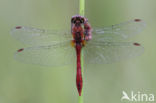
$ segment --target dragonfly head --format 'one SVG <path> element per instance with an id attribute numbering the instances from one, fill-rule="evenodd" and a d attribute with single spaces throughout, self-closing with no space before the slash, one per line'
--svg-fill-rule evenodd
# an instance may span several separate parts
<path id="1" fill-rule="evenodd" d="M 71 20 L 71 24 L 72 23 L 76 25 L 79 25 L 84 24 L 84 20 L 85 22 L 84 17 L 77 15 L 75 16 L 73 16 Z"/>

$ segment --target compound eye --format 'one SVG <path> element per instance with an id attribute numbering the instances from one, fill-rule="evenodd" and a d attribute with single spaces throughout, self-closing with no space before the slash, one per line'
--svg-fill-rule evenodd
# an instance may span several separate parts
<path id="1" fill-rule="evenodd" d="M 84 19 L 82 19 L 82 23 L 84 23 Z"/>
<path id="2" fill-rule="evenodd" d="M 74 19 L 72 17 L 71 21 L 73 24 Z"/>
<path id="3" fill-rule="evenodd" d="M 73 23 L 75 23 L 75 18 L 72 18 L 71 21 Z"/>
<path id="4" fill-rule="evenodd" d="M 84 18 L 82 18 L 80 19 L 81 23 L 84 23 Z"/>

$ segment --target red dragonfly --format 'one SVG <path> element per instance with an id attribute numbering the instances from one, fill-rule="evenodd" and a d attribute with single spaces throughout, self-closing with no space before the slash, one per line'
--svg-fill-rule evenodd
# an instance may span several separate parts
<path id="1" fill-rule="evenodd" d="M 143 48 L 139 43 L 133 42 L 124 42 L 126 39 L 136 34 L 137 34 L 143 30 L 145 26 L 145 24 L 142 20 L 138 19 L 131 20 L 129 21 L 114 25 L 106 27 L 104 27 L 92 28 L 87 19 L 87 18 L 77 15 L 71 18 L 71 30 L 47 30 L 34 28 L 32 27 L 18 26 L 12 29 L 11 34 L 15 39 L 19 40 L 23 43 L 25 44 L 32 45 L 31 47 L 23 48 L 19 49 L 15 54 L 15 59 L 28 63 L 44 65 L 53 66 L 58 66 L 68 64 L 73 64 L 73 61 L 77 60 L 77 68 L 76 83 L 79 95 L 81 96 L 82 87 L 83 83 L 81 71 L 81 51 L 83 48 L 84 62 L 86 64 L 92 64 L 111 63 L 122 59 L 134 57 L 139 55 L 143 52 Z"/>

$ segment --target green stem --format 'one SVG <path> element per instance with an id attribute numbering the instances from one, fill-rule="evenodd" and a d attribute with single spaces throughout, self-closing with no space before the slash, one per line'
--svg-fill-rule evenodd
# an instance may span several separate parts
<path id="1" fill-rule="evenodd" d="M 85 0 L 79 0 L 79 15 L 84 16 L 85 14 Z M 82 48 L 81 55 L 81 66 L 82 78 L 83 78 L 83 73 L 84 66 L 83 62 L 84 64 L 83 57 L 83 50 Z M 78 103 L 83 103 L 83 87 L 82 90 L 81 96 L 79 96 Z M 85 79 L 83 79 L 83 80 L 84 80 Z"/>
<path id="2" fill-rule="evenodd" d="M 80 0 L 79 3 L 79 14 L 82 16 L 86 15 L 85 14 L 85 0 Z"/>

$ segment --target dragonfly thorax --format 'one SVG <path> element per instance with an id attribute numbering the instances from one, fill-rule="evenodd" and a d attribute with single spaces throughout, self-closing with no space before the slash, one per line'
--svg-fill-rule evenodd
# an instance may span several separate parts
<path id="1" fill-rule="evenodd" d="M 76 44 L 83 44 L 85 40 L 86 41 L 87 39 L 87 41 L 91 39 L 91 27 L 88 22 L 88 20 L 84 17 L 77 15 L 75 16 L 73 16 L 71 20 L 71 27 L 72 31 L 71 29 L 73 37 L 73 38 Z"/>

